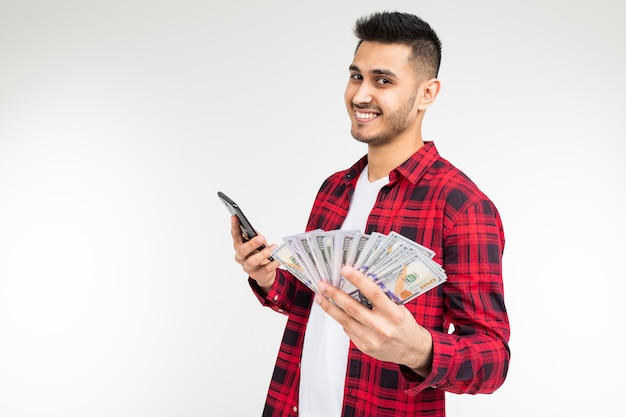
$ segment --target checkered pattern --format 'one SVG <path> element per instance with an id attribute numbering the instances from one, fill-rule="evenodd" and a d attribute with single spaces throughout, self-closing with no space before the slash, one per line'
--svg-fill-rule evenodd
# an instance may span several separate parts
<path id="1" fill-rule="evenodd" d="M 444 391 L 459 393 L 491 393 L 505 381 L 510 355 L 508 344 L 510 329 L 504 301 L 501 262 L 504 245 L 504 236 L 500 218 L 494 204 L 462 173 L 439 155 L 433 142 L 427 142 L 416 154 L 390 173 L 390 183 L 379 192 L 378 200 L 369 217 L 366 232 L 397 232 L 436 251 L 435 260 L 443 266 L 447 274 L 447 282 L 416 298 L 405 305 L 421 325 L 429 329 L 433 335 L 434 353 L 432 372 L 425 380 L 401 365 L 381 362 L 362 353 L 351 343 L 344 391 L 343 416 L 445 416 Z M 300 363 L 305 330 L 312 301 L 312 292 L 288 273 L 279 269 L 275 283 L 266 297 L 251 279 L 251 286 L 263 304 L 289 316 L 269 389 L 263 416 L 297 416 Z M 367 162 L 365 156 L 349 169 L 330 176 L 320 187 L 306 230 L 319 228 L 330 230 L 339 229 L 345 219 L 358 176 Z M 448 334 L 449 324 L 454 324 L 454 333 Z"/>

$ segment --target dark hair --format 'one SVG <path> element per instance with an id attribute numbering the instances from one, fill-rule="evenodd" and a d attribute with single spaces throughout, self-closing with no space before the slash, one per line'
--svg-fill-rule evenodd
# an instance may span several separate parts
<path id="1" fill-rule="evenodd" d="M 437 35 L 427 22 L 412 14 L 397 12 L 378 12 L 357 19 L 354 28 L 354 34 L 359 40 L 357 50 L 363 41 L 386 43 L 398 43 L 407 45 L 412 48 L 412 57 L 418 65 L 418 70 L 425 71 L 428 77 L 437 77 L 441 61 L 441 43 Z"/>

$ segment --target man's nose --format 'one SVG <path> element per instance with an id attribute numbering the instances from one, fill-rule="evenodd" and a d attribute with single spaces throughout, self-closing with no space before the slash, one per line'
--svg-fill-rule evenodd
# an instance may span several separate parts
<path id="1" fill-rule="evenodd" d="M 363 82 L 359 86 L 354 95 L 352 99 L 353 104 L 370 103 L 372 102 L 372 96 L 371 87 L 367 83 Z"/>

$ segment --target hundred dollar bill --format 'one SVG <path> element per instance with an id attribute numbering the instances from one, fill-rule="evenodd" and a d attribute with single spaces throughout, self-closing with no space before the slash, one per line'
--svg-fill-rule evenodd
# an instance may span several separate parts
<path id="1" fill-rule="evenodd" d="M 334 271 L 333 270 L 333 258 L 335 243 L 335 233 L 331 232 L 316 232 L 311 234 L 310 241 L 315 256 L 317 260 L 316 264 L 322 280 L 329 282 L 337 287 L 338 282 L 333 280 Z"/>
<path id="2" fill-rule="evenodd" d="M 300 246 L 303 250 L 302 256 L 306 261 L 309 265 L 319 282 L 325 280 L 323 274 L 324 268 L 321 266 L 315 251 L 315 243 L 312 238 L 312 234 L 319 231 L 314 232 L 310 232 L 297 235 L 296 238 L 299 242 Z"/>
<path id="3" fill-rule="evenodd" d="M 272 257 L 281 264 L 282 267 L 293 274 L 298 279 L 314 292 L 318 292 L 315 283 L 310 278 L 300 263 L 287 244 L 285 242 L 272 252 Z"/>
<path id="4" fill-rule="evenodd" d="M 298 238 L 299 235 L 288 236 L 283 238 L 284 241 L 294 254 L 305 271 L 310 280 L 314 282 L 316 286 L 322 280 L 316 266 L 306 239 Z M 306 250 L 301 244 L 304 240 L 307 247 Z"/>
<path id="5" fill-rule="evenodd" d="M 397 266 L 407 259 L 410 259 L 415 256 L 417 250 L 415 247 L 407 246 L 403 244 L 399 244 L 397 247 L 393 247 L 391 251 L 383 256 L 378 258 L 377 261 L 365 268 L 365 274 L 369 276 L 377 276 L 389 271 Z"/>
<path id="6" fill-rule="evenodd" d="M 399 269 L 378 278 L 376 282 L 381 288 L 392 300 L 398 304 L 403 304 L 446 281 L 446 274 L 439 264 L 431 260 L 425 261 L 420 257 L 416 257 L 413 261 L 405 264 Z"/>
<path id="7" fill-rule="evenodd" d="M 361 255 L 366 246 L 370 238 L 370 234 L 363 234 L 359 233 L 355 234 L 354 241 L 351 245 L 347 256 L 345 265 L 351 266 L 355 266 L 355 262 Z"/>
<path id="8" fill-rule="evenodd" d="M 355 262 L 353 266 L 356 269 L 362 270 L 363 266 L 367 264 L 368 260 L 378 249 L 380 243 L 386 239 L 386 235 L 376 232 L 371 233 L 369 238 L 359 257 Z"/>
<path id="9" fill-rule="evenodd" d="M 339 230 L 335 232 L 336 234 L 335 261 L 335 265 L 340 267 L 347 264 L 352 244 L 355 240 L 359 233 L 358 231 L 347 231 Z"/>
<path id="10" fill-rule="evenodd" d="M 339 230 L 335 232 L 335 251 L 333 261 L 333 281 L 337 287 L 349 293 L 357 289 L 354 286 L 343 278 L 340 273 L 342 266 L 347 265 L 351 265 L 351 255 L 357 251 L 352 248 L 359 244 L 359 237 L 363 235 L 359 231 L 347 230 L 349 231 Z"/>
<path id="11" fill-rule="evenodd" d="M 377 252 L 373 254 L 362 268 L 368 274 L 375 274 L 379 275 L 391 268 L 404 263 L 406 260 L 416 256 L 421 256 L 425 261 L 433 258 L 435 252 L 396 232 L 391 232 L 383 242 L 379 246 Z"/>
<path id="12" fill-rule="evenodd" d="M 406 257 L 384 268 L 373 268 L 364 274 L 377 283 L 379 280 L 397 276 L 402 270 L 406 266 L 412 263 L 420 263 L 424 265 L 436 275 L 441 276 L 445 276 L 445 273 L 441 267 L 437 263 L 418 252 L 414 252 L 412 256 Z"/>

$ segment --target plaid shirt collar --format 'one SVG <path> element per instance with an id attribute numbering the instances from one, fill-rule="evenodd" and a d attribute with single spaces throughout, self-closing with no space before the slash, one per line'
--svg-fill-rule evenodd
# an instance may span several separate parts
<path id="1" fill-rule="evenodd" d="M 413 184 L 416 184 L 419 180 L 427 171 L 440 157 L 435 145 L 433 141 L 426 141 L 423 146 L 408 159 L 389 173 L 389 179 L 391 184 L 401 177 L 405 178 Z M 367 155 L 365 155 L 355 163 L 355 164 L 345 171 L 344 179 L 350 186 L 354 187 L 360 174 L 368 162 Z"/>

